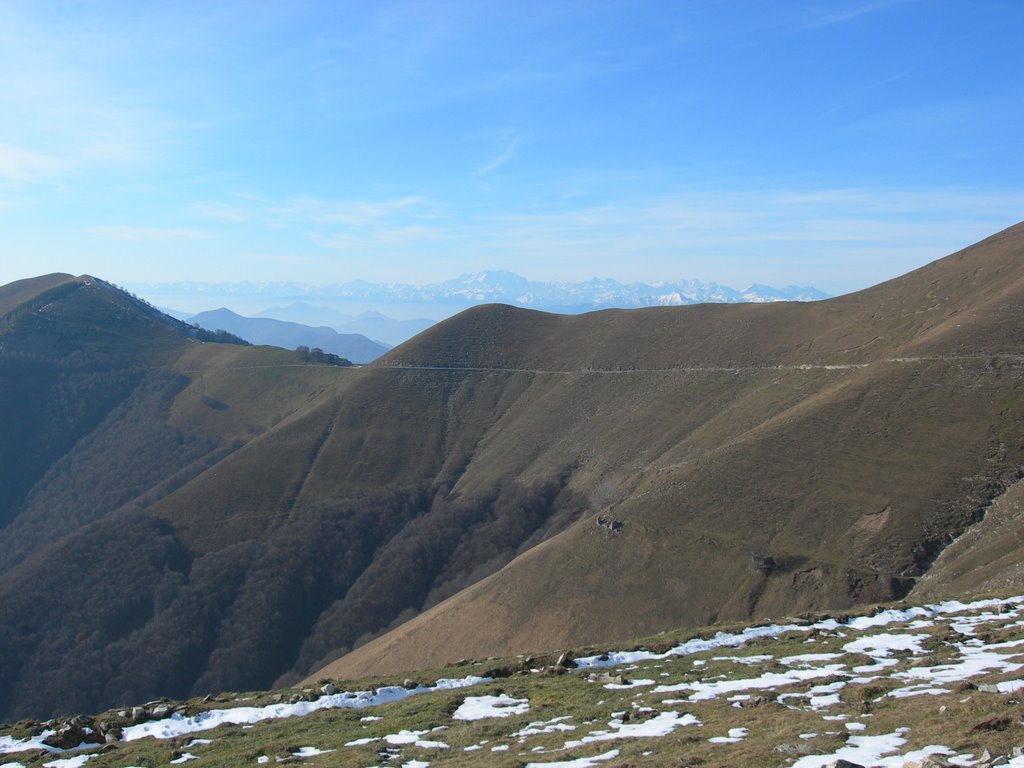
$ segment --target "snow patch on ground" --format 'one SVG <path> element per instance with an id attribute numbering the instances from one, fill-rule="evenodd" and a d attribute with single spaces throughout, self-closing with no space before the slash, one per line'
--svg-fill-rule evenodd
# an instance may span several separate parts
<path id="1" fill-rule="evenodd" d="M 470 721 L 491 718 L 499 718 L 508 717 L 515 714 L 523 714 L 529 710 L 529 701 L 525 699 L 515 699 L 505 694 L 495 696 L 491 695 L 467 697 L 465 700 L 453 714 L 453 719 L 457 720 Z"/>
<path id="2" fill-rule="evenodd" d="M 91 754 L 87 755 L 80 755 L 68 758 L 58 759 L 43 763 L 44 768 L 79 768 L 91 759 L 98 756 L 97 754 Z"/>
<path id="3" fill-rule="evenodd" d="M 892 656 L 894 652 L 901 651 L 919 654 L 924 652 L 921 644 L 929 638 L 929 634 L 904 634 L 880 633 L 857 639 L 845 644 L 843 648 L 848 653 L 862 653 L 871 657 L 876 660 Z"/>
<path id="4" fill-rule="evenodd" d="M 570 716 L 562 716 L 546 721 L 531 722 L 523 728 L 511 734 L 511 738 L 517 738 L 524 739 L 529 736 L 544 734 L 560 731 L 573 731 L 577 727 L 564 722 L 573 718 Z"/>
<path id="5" fill-rule="evenodd" d="M 772 689 L 802 681 L 836 675 L 846 669 L 844 664 L 831 664 L 823 667 L 807 669 L 794 669 L 783 673 L 767 672 L 758 677 L 733 680 L 723 680 L 712 682 L 697 682 L 658 686 L 653 689 L 653 693 L 665 693 L 689 690 L 693 692 L 689 698 L 691 702 L 713 699 L 728 693 L 758 689 Z"/>
<path id="6" fill-rule="evenodd" d="M 599 763 L 613 759 L 619 755 L 619 750 L 611 750 L 611 751 L 591 757 L 578 758 L 573 760 L 542 763 L 528 763 L 525 768 L 591 768 Z"/>
<path id="7" fill-rule="evenodd" d="M 846 745 L 830 754 L 803 756 L 793 763 L 792 768 L 825 768 L 840 759 L 862 765 L 876 765 L 882 756 L 898 750 L 907 741 L 902 736 L 902 728 L 895 732 L 876 736 L 851 736 L 847 741 Z"/>
<path id="8" fill-rule="evenodd" d="M 305 716 L 313 712 L 327 709 L 368 707 L 402 700 L 412 695 L 441 690 L 452 690 L 490 682 L 490 678 L 470 676 L 462 679 L 441 679 L 433 686 L 420 686 L 410 689 L 399 686 L 382 687 L 374 691 L 344 692 L 321 697 L 312 702 L 303 701 L 293 704 L 276 704 L 263 707 L 241 707 L 206 711 L 190 717 L 184 717 L 178 713 L 161 720 L 155 720 L 125 728 L 122 737 L 125 742 L 146 737 L 168 739 L 215 728 L 226 723 L 251 724 L 266 720 Z"/>
<path id="9" fill-rule="evenodd" d="M 292 753 L 292 757 L 312 757 L 336 751 L 332 749 L 323 750 L 310 746 L 302 747 L 297 751 Z"/>
<path id="10" fill-rule="evenodd" d="M 425 730 L 417 731 L 402 730 L 396 734 L 388 735 L 382 738 L 386 743 L 397 746 L 411 744 L 424 749 L 448 749 L 449 745 L 445 742 L 428 740 L 421 739 L 420 737 L 432 732 L 445 729 L 443 726 L 429 731 Z"/>
<path id="11" fill-rule="evenodd" d="M 572 749 L 589 743 L 629 738 L 649 738 L 667 736 L 677 728 L 692 725 L 701 725 L 700 721 L 694 716 L 690 714 L 681 715 L 674 711 L 660 713 L 655 717 L 639 723 L 625 723 L 619 719 L 614 719 L 609 722 L 609 730 L 593 731 L 580 739 L 566 742 L 562 749 Z"/>
<path id="12" fill-rule="evenodd" d="M 712 737 L 707 740 L 711 743 L 720 744 L 728 744 L 737 743 L 745 739 L 749 732 L 747 728 L 740 727 L 729 729 L 727 736 Z"/>
<path id="13" fill-rule="evenodd" d="M 609 683 L 604 685 L 605 688 L 611 690 L 620 690 L 654 685 L 655 681 L 651 679 L 638 679 L 622 683 Z"/>

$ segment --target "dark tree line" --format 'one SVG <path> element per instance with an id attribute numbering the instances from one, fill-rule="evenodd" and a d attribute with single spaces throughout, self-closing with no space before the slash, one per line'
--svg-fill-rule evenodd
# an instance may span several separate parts
<path id="1" fill-rule="evenodd" d="M 11 618 L 0 626 L 0 719 L 51 715 L 56 708 L 91 711 L 152 698 L 270 687 L 278 678 L 295 678 L 452 591 L 500 567 L 524 547 L 577 517 L 581 502 L 558 483 L 521 484 L 509 480 L 487 498 L 457 498 L 446 489 L 420 485 L 316 504 L 296 511 L 266 539 L 241 542 L 221 551 L 196 556 L 185 548 L 166 524 L 139 513 L 123 513 L 91 523 L 79 534 L 51 544 L 0 579 L 0 615 Z"/>
<path id="2" fill-rule="evenodd" d="M 220 456 L 223 448 L 217 440 L 197 434 L 185 433 L 168 426 L 163 418 L 173 399 L 187 382 L 183 376 L 162 371 L 150 372 L 128 397 L 114 407 L 96 427 L 77 440 L 71 449 L 51 464 L 41 463 L 45 470 L 15 510 L 16 514 L 8 525 L 0 530 L 0 574 L 13 567 L 34 550 L 54 537 L 71 532 L 131 502 L 144 506 L 155 501 L 167 481 L 184 473 L 190 477 L 204 467 L 202 459 L 207 456 Z"/>
<path id="3" fill-rule="evenodd" d="M 327 365 L 345 367 L 353 365 L 348 359 L 332 353 L 328 353 L 317 347 L 310 348 L 304 345 L 300 345 L 294 351 L 296 356 L 301 362 L 314 365 Z"/>

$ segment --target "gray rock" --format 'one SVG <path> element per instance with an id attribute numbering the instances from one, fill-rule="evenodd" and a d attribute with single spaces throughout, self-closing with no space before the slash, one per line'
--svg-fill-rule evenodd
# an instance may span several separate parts
<path id="1" fill-rule="evenodd" d="M 338 690 L 336 686 L 329 682 L 320 687 L 321 693 L 328 696 L 336 694 Z"/>
<path id="2" fill-rule="evenodd" d="M 795 756 L 811 754 L 816 751 L 810 743 L 784 743 L 775 746 L 774 751 L 787 756 Z"/>
<path id="3" fill-rule="evenodd" d="M 56 732 L 43 740 L 44 744 L 61 750 L 71 749 L 85 743 L 97 743 L 97 737 L 95 732 L 87 732 L 87 726 L 70 721 L 61 725 Z"/>

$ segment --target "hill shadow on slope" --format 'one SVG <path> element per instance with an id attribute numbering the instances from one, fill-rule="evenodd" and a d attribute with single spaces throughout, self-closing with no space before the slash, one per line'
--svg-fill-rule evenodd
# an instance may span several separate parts
<path id="1" fill-rule="evenodd" d="M 0 613 L 11 618 L 0 630 L 0 717 L 8 719 L 106 707 L 167 695 L 181 697 L 230 689 L 268 688 L 277 681 L 295 680 L 401 619 L 507 563 L 514 555 L 577 518 L 581 501 L 557 484 L 522 485 L 509 480 L 492 499 L 458 499 L 445 488 L 414 487 L 391 489 L 357 499 L 324 501 L 299 510 L 262 541 L 250 540 L 198 557 L 180 542 L 168 524 L 145 516 L 120 514 L 97 521 L 32 556 L 9 574 L 0 591 Z"/>

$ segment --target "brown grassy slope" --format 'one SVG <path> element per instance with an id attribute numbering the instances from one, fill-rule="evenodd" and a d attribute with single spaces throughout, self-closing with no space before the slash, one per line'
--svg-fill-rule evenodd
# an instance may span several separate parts
<path id="1" fill-rule="evenodd" d="M 963 371 L 942 362 L 925 366 L 839 374 L 827 396 L 803 402 L 710 449 L 714 424 L 698 430 L 693 442 L 684 438 L 630 476 L 625 467 L 612 468 L 600 486 L 623 490 L 625 497 L 602 512 L 625 522 L 621 534 L 612 534 L 589 519 L 520 557 L 501 572 L 331 666 L 324 674 L 354 675 L 364 670 L 404 670 L 463 657 L 548 649 L 564 644 L 628 638 L 676 624 L 696 625 L 720 619 L 777 615 L 900 594 L 949 534 L 963 529 L 986 501 L 990 484 L 1012 477 L 1024 455 L 998 456 L 990 425 L 1002 422 L 1000 399 L 1008 391 L 1020 391 L 1020 378 L 979 370 Z M 759 549 L 772 556 L 777 565 L 768 574 L 755 570 L 748 555 Z M 772 389 L 760 393 L 769 406 Z"/>
<path id="2" fill-rule="evenodd" d="M 554 315 L 500 305 L 489 305 L 469 310 L 436 325 L 380 358 L 374 365 L 460 365 L 551 370 L 662 368 L 697 366 L 747 366 L 822 363 L 860 363 L 899 353 L 931 354 L 1020 351 L 1024 346 L 1024 330 L 1018 322 L 1024 263 L 1020 255 L 1024 229 L 1023 222 L 948 257 L 867 290 L 821 302 L 725 305 L 717 304 L 632 310 L 609 310 L 573 316 Z"/>
<path id="3" fill-rule="evenodd" d="M 1024 481 L 1018 481 L 997 498 L 980 523 L 973 527 L 945 549 L 928 572 L 917 583 L 910 595 L 916 599 L 928 599 L 955 594 L 975 594 L 1002 588 L 1017 589 L 1024 583 Z"/>
<path id="4" fill-rule="evenodd" d="M 614 536 L 588 519 L 517 559 L 504 570 L 327 668 L 325 675 L 408 669 L 458 658 L 633 636 L 669 626 L 822 607 L 902 593 L 948 540 L 970 524 L 1023 466 L 1019 363 L 993 353 L 1020 353 L 1024 228 L 1018 225 L 972 248 L 869 291 L 814 305 L 707 307 L 552 317 L 502 307 L 466 312 L 384 357 L 380 365 L 451 363 L 557 370 L 582 365 L 609 367 L 619 358 L 627 365 L 728 365 L 751 353 L 764 364 L 869 363 L 865 368 L 764 370 L 563 375 L 535 374 L 528 388 L 479 441 L 457 489 L 473 489 L 503 462 L 508 472 L 529 476 L 567 463 L 574 468 L 572 484 L 592 494 L 593 509 L 625 521 L 623 532 Z M 750 550 L 763 549 L 776 563 L 768 574 L 751 567 Z M 638 334 L 608 331 L 616 321 Z M 892 362 L 910 356 L 951 358 Z"/>
<path id="5" fill-rule="evenodd" d="M 168 416 L 169 422 L 180 429 L 193 430 L 227 439 L 247 440 L 262 433 L 294 412 L 308 406 L 335 382 L 343 369 L 330 366 L 313 366 L 301 364 L 293 353 L 276 347 L 211 344 L 195 344 L 186 347 L 173 364 L 173 370 L 187 377 L 190 383 L 177 398 Z"/>
<path id="6" fill-rule="evenodd" d="M 198 333 L 105 282 L 86 276 L 49 275 L 0 287 L 0 303 L 17 303 L 0 328 L 3 350 L 0 390 L 5 391 L 5 440 L 0 441 L 0 451 L 31 460 L 31 466 L 13 465 L 11 474 L 29 494 L 7 514 L 19 518 L 0 538 L 17 536 L 19 549 L 25 550 L 24 525 L 34 526 L 42 543 L 73 531 L 79 525 L 114 511 L 125 503 L 134 507 L 147 506 L 198 470 L 194 463 L 208 464 L 314 399 L 335 376 L 337 370 L 299 365 L 293 353 L 274 348 L 200 342 Z M 0 572 L 14 561 L 5 557 L 0 563 Z"/>
<path id="7" fill-rule="evenodd" d="M 25 302 L 30 300 L 41 293 L 75 279 L 72 275 L 61 273 L 53 273 L 42 276 L 16 281 L 0 287 L 0 317 Z"/>
<path id="8" fill-rule="evenodd" d="M 1024 349 L 1011 298 L 1024 274 L 1017 256 L 1024 226 L 1019 225 L 962 252 L 870 290 L 829 301 L 810 304 L 722 305 L 603 311 L 580 316 L 558 316 L 496 305 L 470 310 L 434 327 L 386 355 L 369 370 L 341 372 L 334 386 L 325 386 L 316 403 L 294 404 L 295 415 L 276 433 L 269 433 L 158 509 L 158 514 L 175 522 L 200 549 L 216 548 L 218 542 L 201 540 L 226 521 L 234 521 L 229 538 L 255 535 L 299 501 L 348 496 L 388 484 L 430 480 L 457 484 L 458 490 L 483 492 L 506 476 L 551 477 L 571 470 L 581 491 L 612 484 L 619 495 L 631 486 L 633 469 L 605 478 L 610 467 L 642 466 L 665 447 L 681 442 L 716 447 L 792 403 L 789 398 L 822 397 L 814 374 L 785 378 L 786 387 L 771 389 L 779 373 L 756 369 L 779 365 L 862 364 L 890 356 L 957 354 L 967 335 L 976 342 L 971 352 L 1012 352 Z M 394 371 L 394 367 L 451 365 L 507 369 L 500 371 Z M 658 370 L 740 366 L 743 372 L 698 371 L 691 381 Z M 590 370 L 642 370 L 619 382 Z"/>

